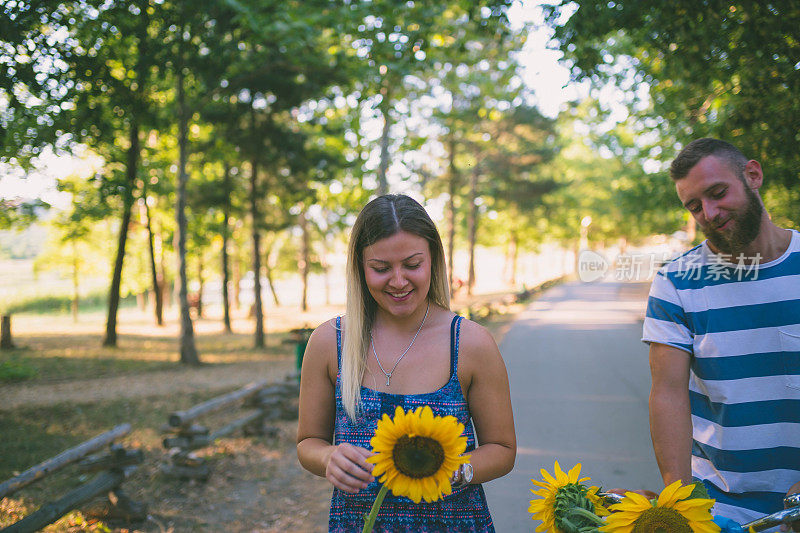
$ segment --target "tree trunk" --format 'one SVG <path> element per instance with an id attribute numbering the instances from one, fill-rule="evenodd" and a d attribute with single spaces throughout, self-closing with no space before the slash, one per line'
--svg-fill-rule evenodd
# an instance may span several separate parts
<path id="1" fill-rule="evenodd" d="M 258 166 L 254 155 L 251 164 L 250 189 L 250 203 L 252 230 L 252 238 L 253 248 L 252 252 L 253 262 L 254 288 L 254 301 L 253 314 L 256 322 L 255 327 L 254 345 L 257 350 L 265 347 L 265 337 L 263 319 L 263 309 L 261 291 L 261 260 L 259 222 L 261 221 L 258 209 L 258 174 L 257 176 Z M 255 114 L 253 111 L 252 120 L 253 129 L 255 129 Z"/>
<path id="2" fill-rule="evenodd" d="M 0 318 L 0 349 L 13 349 L 15 346 L 12 339 L 11 326 L 11 315 L 2 315 Z"/>
<path id="3" fill-rule="evenodd" d="M 78 322 L 79 304 L 79 260 L 77 252 L 77 244 L 74 239 L 71 241 L 73 258 L 72 265 L 73 296 L 71 304 L 73 320 L 74 324 Z"/>
<path id="4" fill-rule="evenodd" d="M 132 212 L 133 196 L 139 158 L 139 129 L 137 121 L 132 118 L 129 134 L 129 145 L 126 169 L 126 180 L 123 201 L 123 209 L 119 231 L 117 251 L 109 293 L 108 313 L 105 336 L 103 342 L 103 346 L 117 346 L 117 334 L 116 330 L 117 314 L 120 301 L 120 288 L 128 230 L 130 224 Z"/>
<path id="5" fill-rule="evenodd" d="M 476 202 L 478 195 L 478 191 L 479 167 L 477 163 L 472 173 L 470 184 L 470 206 L 468 218 L 469 250 L 469 266 L 467 288 L 468 295 L 472 295 L 475 282 L 475 251 L 478 220 L 478 206 Z"/>
<path id="6" fill-rule="evenodd" d="M 200 251 L 198 255 L 198 263 L 197 261 L 198 273 L 197 271 L 199 285 L 197 297 L 197 314 L 198 318 L 203 318 L 203 300 L 204 272 L 204 266 L 203 262 L 202 251 Z"/>
<path id="7" fill-rule="evenodd" d="M 389 161 L 389 136 L 391 124 L 390 122 L 388 102 L 388 91 L 383 90 L 384 100 L 379 109 L 384 119 L 384 123 L 381 135 L 380 146 L 380 159 L 377 176 L 378 184 L 378 195 L 387 194 L 389 191 L 386 173 L 388 169 Z"/>
<path id="8" fill-rule="evenodd" d="M 277 307 L 281 306 L 274 283 L 273 274 L 273 268 L 271 260 L 271 257 L 275 244 L 274 238 L 265 251 L 265 274 L 275 306 Z"/>
<path id="9" fill-rule="evenodd" d="M 224 184 L 227 194 L 225 203 L 223 207 L 222 244 L 221 256 L 222 264 L 222 289 L 223 319 L 225 332 L 232 333 L 230 313 L 229 292 L 229 260 L 227 250 L 229 237 L 230 201 L 231 188 L 230 177 L 230 167 L 226 164 L 224 175 Z"/>
<path id="10" fill-rule="evenodd" d="M 455 163 L 455 149 L 456 143 L 451 135 L 448 140 L 449 152 L 449 174 L 448 191 L 449 195 L 448 208 L 448 279 L 451 295 L 455 292 L 454 279 L 454 246 L 456 227 L 456 215 L 455 200 L 457 184 L 457 171 Z"/>
<path id="11" fill-rule="evenodd" d="M 159 258 L 159 273 L 161 281 L 160 288 L 161 290 L 162 300 L 164 308 L 171 308 L 173 304 L 172 295 L 173 293 L 172 289 L 173 281 L 166 278 L 166 258 L 164 253 L 163 236 L 160 230 L 155 233 L 156 241 L 155 239 L 156 253 Z"/>
<path id="12" fill-rule="evenodd" d="M 241 263 L 239 259 L 238 254 L 234 254 L 234 259 L 232 265 L 232 275 L 233 279 L 232 283 L 233 297 L 233 306 L 237 311 L 241 309 Z M 234 246 L 236 246 L 236 242 L 234 239 Z"/>
<path id="13" fill-rule="evenodd" d="M 519 246 L 519 240 L 518 236 L 516 232 L 512 232 L 511 237 L 511 271 L 509 280 L 511 287 L 516 287 L 517 283 L 517 270 L 518 266 Z"/>
<path id="14" fill-rule="evenodd" d="M 148 235 L 148 241 L 151 275 L 153 286 L 153 291 L 155 302 L 155 318 L 157 326 L 163 326 L 163 292 L 162 294 L 163 279 L 159 276 L 156 263 L 155 249 L 150 210 L 147 201 L 146 189 L 145 188 L 144 200 L 146 227 Z"/>
<path id="15" fill-rule="evenodd" d="M 301 260 L 299 264 L 302 282 L 302 288 L 301 309 L 307 312 L 308 279 L 310 267 L 310 249 L 308 223 L 304 207 L 300 215 L 299 220 L 302 232 L 301 255 Z"/>
<path id="16" fill-rule="evenodd" d="M 186 206 L 186 189 L 188 178 L 187 169 L 188 117 L 185 103 L 183 70 L 179 66 L 177 81 L 177 91 L 179 139 L 178 140 L 179 148 L 178 181 L 176 190 L 177 202 L 176 210 L 179 274 L 179 300 L 181 321 L 180 342 L 180 359 L 181 363 L 192 365 L 199 365 L 200 361 L 195 345 L 192 320 L 188 300 L 186 260 L 187 221 L 185 212 Z"/>
<path id="17" fill-rule="evenodd" d="M 330 273 L 331 267 L 327 260 L 328 259 L 327 254 L 328 252 L 325 248 L 325 243 L 323 240 L 322 251 L 322 255 L 321 260 L 324 278 L 325 288 L 325 305 L 328 306 L 330 305 L 330 290 L 331 286 Z"/>

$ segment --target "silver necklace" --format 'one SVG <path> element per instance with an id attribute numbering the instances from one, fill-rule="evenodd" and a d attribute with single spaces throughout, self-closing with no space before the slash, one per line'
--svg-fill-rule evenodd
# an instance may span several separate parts
<path id="1" fill-rule="evenodd" d="M 386 372 L 381 363 L 375 348 L 375 342 L 371 331 L 370 333 L 372 350 L 377 363 L 381 371 L 386 378 L 386 386 L 390 386 L 390 380 L 392 375 L 399 363 L 412 347 L 417 337 L 421 330 L 428 315 L 430 305 L 430 301 L 428 301 L 425 314 L 421 323 L 417 331 L 408 346 L 398 358 L 390 371 Z"/>

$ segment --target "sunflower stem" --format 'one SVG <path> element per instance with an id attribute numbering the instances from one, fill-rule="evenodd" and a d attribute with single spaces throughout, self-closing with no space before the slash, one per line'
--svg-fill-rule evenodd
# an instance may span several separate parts
<path id="1" fill-rule="evenodd" d="M 579 533 L 578 528 L 566 517 L 561 518 L 561 528 L 567 533 Z"/>
<path id="2" fill-rule="evenodd" d="M 369 513 L 365 519 L 365 524 L 362 530 L 362 533 L 371 533 L 373 529 L 375 521 L 377 517 L 378 511 L 388 490 L 387 485 L 382 485 L 377 495 Z"/>
<path id="3" fill-rule="evenodd" d="M 569 516 L 574 516 L 576 515 L 587 519 L 593 522 L 598 526 L 602 526 L 606 523 L 594 513 L 582 508 L 576 507 L 572 507 L 567 514 Z"/>

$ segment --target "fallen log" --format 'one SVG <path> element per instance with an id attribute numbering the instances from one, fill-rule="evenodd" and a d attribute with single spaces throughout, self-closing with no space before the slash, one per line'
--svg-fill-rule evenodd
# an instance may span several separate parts
<path id="1" fill-rule="evenodd" d="M 170 415 L 168 421 L 171 426 L 175 427 L 179 427 L 187 425 L 200 416 L 222 409 L 236 402 L 247 398 L 256 394 L 267 385 L 266 381 L 251 384 L 238 390 L 222 396 L 214 398 L 184 411 L 175 412 Z"/>
<path id="2" fill-rule="evenodd" d="M 43 462 L 0 484 L 0 499 L 11 494 L 51 473 L 56 471 L 96 451 L 119 438 L 129 433 L 132 425 L 126 423 L 118 426 L 85 442 Z"/>
<path id="3" fill-rule="evenodd" d="M 58 500 L 44 505 L 38 510 L 15 523 L 1 530 L 0 533 L 32 533 L 41 529 L 55 521 L 68 512 L 87 502 L 99 494 L 110 491 L 121 484 L 125 476 L 121 471 L 107 471 L 98 475 L 92 480 L 72 491 Z"/>

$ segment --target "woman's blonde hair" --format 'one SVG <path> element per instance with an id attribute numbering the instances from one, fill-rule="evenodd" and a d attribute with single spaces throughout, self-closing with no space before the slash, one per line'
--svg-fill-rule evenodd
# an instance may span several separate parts
<path id="1" fill-rule="evenodd" d="M 346 273 L 347 292 L 346 307 L 346 326 L 344 330 L 341 369 L 341 388 L 344 408 L 351 420 L 355 420 L 361 408 L 360 387 L 366 367 L 366 357 L 378 305 L 368 290 L 365 278 L 363 259 L 363 250 L 380 240 L 402 231 L 424 238 L 428 242 L 431 259 L 431 280 L 428 299 L 431 304 L 449 309 L 450 297 L 442 242 L 436 226 L 422 206 L 410 197 L 403 195 L 387 194 L 375 198 L 366 205 L 358 216 L 352 229 L 348 249 Z"/>

